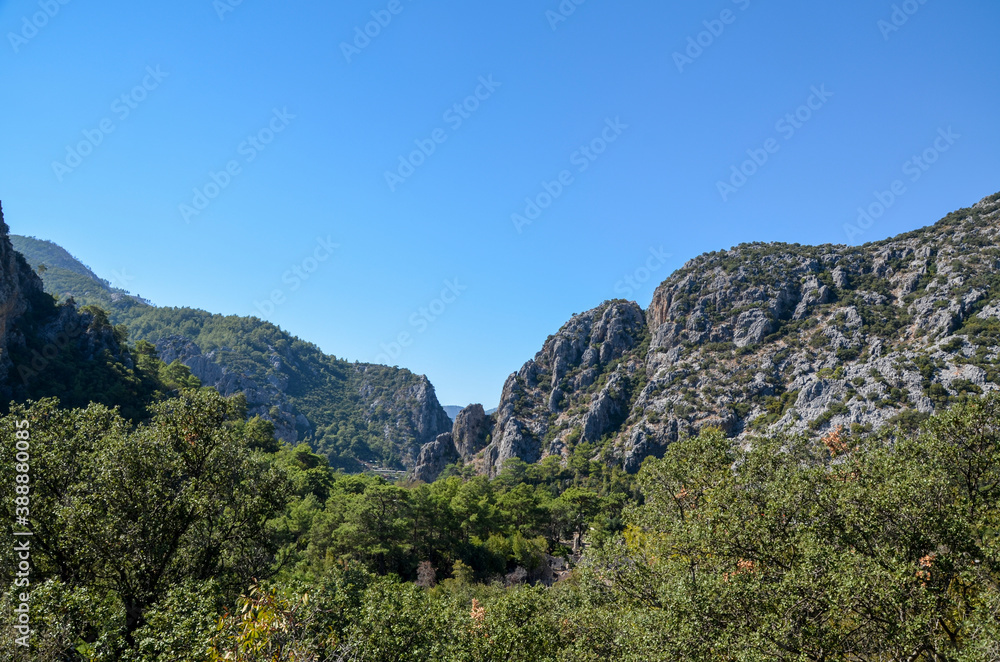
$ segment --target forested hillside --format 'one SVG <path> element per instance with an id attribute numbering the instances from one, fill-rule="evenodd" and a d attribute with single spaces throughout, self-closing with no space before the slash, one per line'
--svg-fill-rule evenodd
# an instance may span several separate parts
<path id="1" fill-rule="evenodd" d="M 243 403 L 202 388 L 157 405 L 152 420 L 136 428 L 103 405 L 66 410 L 49 401 L 17 406 L 0 420 L 0 435 L 30 440 L 32 472 L 41 477 L 32 488 L 31 650 L 17 647 L 17 590 L 3 593 L 0 655 L 9 660 L 101 662 L 395 660 L 448 661 L 691 661 L 840 660 L 983 661 L 997 659 L 1000 636 L 1000 491 L 1000 398 L 975 398 L 925 422 L 919 432 L 897 428 L 861 439 L 839 428 L 820 439 L 772 434 L 735 446 L 717 429 L 672 444 L 662 459 L 648 459 L 635 480 L 578 456 L 565 468 L 552 458 L 538 465 L 511 464 L 495 479 L 455 475 L 411 490 L 374 477 L 336 474 L 305 447 L 278 449 L 266 421 L 246 421 Z M 4 522 L 14 522 L 14 484 L 0 484 Z M 5 586 L 11 586 L 18 566 L 8 553 L 0 567 Z M 16 465 L 12 443 L 0 447 L 3 466 Z M 582 533 L 588 545 L 582 557 L 572 549 Z"/>
<path id="2" fill-rule="evenodd" d="M 451 422 L 437 400 L 433 387 L 425 377 L 391 367 L 349 362 L 323 353 L 319 348 L 257 318 L 218 315 L 191 308 L 157 307 L 111 286 L 54 243 L 15 235 L 12 243 L 41 274 L 47 291 L 58 297 L 104 308 L 112 324 L 124 326 L 131 339 L 152 342 L 165 361 L 181 360 L 206 385 L 216 387 L 223 395 L 246 394 L 250 412 L 272 422 L 280 439 L 291 442 L 304 441 L 339 467 L 356 471 L 372 465 L 403 469 L 414 466 L 419 447 L 451 428 Z"/>
<path id="3" fill-rule="evenodd" d="M 2 410 L 7 410 L 12 399 L 19 401 L 57 396 L 65 406 L 76 407 L 96 402 L 119 407 L 123 415 L 134 422 L 148 418 L 150 406 L 176 392 L 179 388 L 197 386 L 198 382 L 180 362 L 168 365 L 161 361 L 152 345 L 141 342 L 131 346 L 126 342 L 127 332 L 123 327 L 113 327 L 103 309 L 91 306 L 78 307 L 73 301 L 59 303 L 43 290 L 42 282 L 20 254 L 12 248 L 3 214 L 0 208 L 0 393 Z"/>

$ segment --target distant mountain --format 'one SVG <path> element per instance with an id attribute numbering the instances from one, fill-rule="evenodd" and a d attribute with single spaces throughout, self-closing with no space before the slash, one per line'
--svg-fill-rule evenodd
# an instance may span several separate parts
<path id="1" fill-rule="evenodd" d="M 448 405 L 443 407 L 446 412 L 451 420 L 454 421 L 459 413 L 463 410 L 467 408 L 468 406 L 465 407 L 452 405 Z M 497 411 L 497 408 L 493 408 L 491 409 L 485 410 L 485 414 L 489 415 Z"/>
<path id="2" fill-rule="evenodd" d="M 24 255 L 31 254 L 29 261 L 34 268 L 42 273 L 46 290 L 55 296 L 65 299 L 72 296 L 79 301 L 107 308 L 113 302 L 130 297 L 142 302 L 138 297 L 133 297 L 126 291 L 115 287 L 108 281 L 99 277 L 67 251 L 53 242 L 15 235 L 11 235 L 10 240 L 15 250 Z"/>
<path id="3" fill-rule="evenodd" d="M 437 467 L 439 451 L 476 464 L 482 472 L 495 475 L 509 458 L 534 462 L 549 456 L 565 457 L 585 443 L 594 457 L 635 471 L 646 456 L 661 455 L 670 443 L 707 427 L 717 427 L 733 438 L 777 429 L 822 436 L 842 426 L 862 435 L 894 422 L 909 425 L 961 399 L 1000 388 L 1000 197 L 999 193 L 923 229 L 862 246 L 755 243 L 706 254 L 688 262 L 657 288 L 648 311 L 629 301 L 611 301 L 574 317 L 546 342 L 539 353 L 506 381 L 498 411 L 461 450 L 438 444 L 422 449 L 422 465 Z"/>
<path id="4" fill-rule="evenodd" d="M 348 362 L 325 354 L 317 347 L 255 317 L 221 316 L 197 309 L 156 307 L 102 279 L 57 244 L 29 237 L 11 236 L 14 246 L 41 275 L 46 291 L 62 299 L 72 298 L 81 305 L 96 305 L 107 311 L 110 322 L 127 328 L 131 341 L 147 340 L 156 346 L 161 358 L 168 363 L 178 359 L 206 386 L 214 386 L 225 395 L 245 392 L 251 412 L 274 422 L 277 436 L 289 442 L 306 441 L 317 451 L 328 455 L 333 465 L 354 471 L 365 467 L 413 468 L 420 447 L 452 428 L 452 422 L 440 405 L 427 378 L 392 367 Z"/>
<path id="5" fill-rule="evenodd" d="M 455 417 L 465 408 L 461 406 L 448 405 L 442 407 L 448 415 L 451 420 L 454 421 Z"/>

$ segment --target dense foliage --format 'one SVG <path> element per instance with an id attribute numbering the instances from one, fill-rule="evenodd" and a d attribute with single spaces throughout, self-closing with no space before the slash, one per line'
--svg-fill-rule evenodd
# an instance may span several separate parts
<path id="1" fill-rule="evenodd" d="M 6 381 L 10 394 L 18 401 L 56 397 L 67 407 L 84 407 L 93 402 L 119 407 L 127 418 L 137 420 L 149 417 L 149 404 L 162 400 L 179 388 L 200 386 L 187 367 L 176 361 L 169 366 L 160 361 L 155 346 L 141 340 L 133 346 L 128 345 L 129 330 L 122 326 L 113 326 L 103 310 L 94 306 L 79 308 L 71 301 L 60 304 L 44 292 L 31 292 L 28 296 L 27 312 L 16 320 L 13 330 L 20 340 L 9 348 L 9 377 Z"/>
<path id="2" fill-rule="evenodd" d="M 376 476 L 332 474 L 304 444 L 294 449 L 287 447 L 275 455 L 275 463 L 287 472 L 294 493 L 285 516 L 273 523 L 284 539 L 281 562 L 286 574 L 308 580 L 345 563 L 355 563 L 381 575 L 392 574 L 409 581 L 453 574 L 455 567 L 482 581 L 500 580 L 520 567 L 535 579 L 550 576 L 547 555 L 572 556 L 586 533 L 590 540 L 603 539 L 622 529 L 622 510 L 631 496 L 629 479 L 620 471 L 580 458 L 564 468 L 555 457 L 535 466 L 512 460 L 496 480 L 467 474 L 446 476 L 429 485 L 403 486 L 389 484 Z"/>
<path id="3" fill-rule="evenodd" d="M 0 421 L 0 435 L 13 439 L 19 421 L 29 420 L 32 439 L 33 647 L 28 658 L 15 645 L 8 623 L 0 632 L 3 659 L 62 660 L 449 660 L 864 660 L 996 660 L 1000 638 L 1000 396 L 970 399 L 912 431 L 900 428 L 860 440 L 838 429 L 819 441 L 772 436 L 738 447 L 714 429 L 672 445 L 663 459 L 647 459 L 635 487 L 620 473 L 575 454 L 568 463 L 512 464 L 493 482 L 453 467 L 434 485 L 392 485 L 377 477 L 337 474 L 306 447 L 277 446 L 268 422 L 245 418 L 241 399 L 224 399 L 210 389 L 187 390 L 156 407 L 152 421 L 135 425 L 104 405 L 68 410 L 49 400 L 17 406 Z M 552 585 L 552 556 L 568 558 L 575 567 Z M 13 560 L 7 552 L 0 567 L 5 587 L 14 579 Z M 0 488 L 4 511 L 13 510 L 12 484 Z M 14 590 L 3 595 L 5 619 L 13 618 Z M 3 466 L 13 466 L 11 445 L 3 445 Z M 573 543 L 582 539 L 587 549 L 574 555 Z"/>

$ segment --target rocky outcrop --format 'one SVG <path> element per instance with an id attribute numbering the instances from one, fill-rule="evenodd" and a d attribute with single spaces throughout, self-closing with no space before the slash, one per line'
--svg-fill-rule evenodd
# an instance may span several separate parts
<path id="1" fill-rule="evenodd" d="M 38 398 L 52 395 L 51 383 L 72 367 L 90 363 L 113 366 L 108 379 L 117 378 L 118 370 L 134 368 L 131 356 L 102 311 L 80 310 L 71 299 L 58 306 L 54 299 L 44 291 L 43 282 L 21 254 L 15 251 L 10 240 L 9 230 L 0 208 L 0 397 L 5 405 L 12 399 Z M 106 394 L 94 393 L 95 399 Z M 58 384 L 64 391 L 69 390 L 62 384 Z"/>
<path id="2" fill-rule="evenodd" d="M 447 465 L 458 461 L 471 462 L 474 457 L 487 443 L 491 431 L 492 421 L 481 404 L 474 404 L 463 409 L 456 416 L 451 432 L 438 435 L 433 441 L 425 444 L 421 447 L 413 473 L 413 478 L 425 482 L 431 482 L 436 479 Z"/>
<path id="3" fill-rule="evenodd" d="M 437 400 L 434 388 L 426 376 L 421 375 L 416 378 L 413 383 L 404 388 L 402 392 L 397 395 L 403 401 L 412 402 L 416 405 L 404 413 L 410 416 L 409 427 L 413 430 L 414 442 L 418 447 L 430 440 L 435 439 L 452 428 L 452 422 Z M 397 418 L 397 424 L 401 423 Z"/>
<path id="4" fill-rule="evenodd" d="M 255 374 L 234 370 L 229 357 L 234 351 L 227 347 L 220 347 L 204 353 L 191 339 L 175 335 L 159 338 L 154 341 L 161 359 L 168 363 L 179 359 L 206 386 L 214 387 L 224 395 L 243 393 L 247 400 L 249 414 L 259 416 L 274 423 L 277 438 L 290 443 L 313 437 L 316 431 L 309 416 L 298 407 L 290 394 L 292 374 L 308 368 L 297 356 L 288 352 L 282 353 L 272 345 L 266 345 L 266 372 Z M 396 390 L 385 391 L 388 372 L 398 372 L 391 368 L 356 363 L 346 380 L 366 421 L 379 421 L 382 425 L 384 442 L 397 448 L 403 467 L 415 467 L 420 447 L 451 428 L 451 421 L 438 402 L 432 384 L 423 376 L 414 376 Z"/>
<path id="5" fill-rule="evenodd" d="M 1000 193 L 950 215 L 934 226 L 865 246 L 809 246 L 755 243 L 704 255 L 689 262 L 659 286 L 645 315 L 634 303 L 615 301 L 573 318 L 544 344 L 543 350 L 506 381 L 490 445 L 475 459 L 486 474 L 495 475 L 510 457 L 529 461 L 582 450 L 635 471 L 647 456 L 659 456 L 678 438 L 712 426 L 735 438 L 780 431 L 820 436 L 839 426 L 862 435 L 899 420 L 908 423 L 960 399 L 1000 387 Z"/>
<path id="6" fill-rule="evenodd" d="M 413 474 L 414 479 L 425 482 L 432 482 L 437 478 L 447 465 L 455 462 L 459 457 L 453 441 L 452 433 L 445 433 L 438 436 L 434 441 L 424 445 L 420 451 Z"/>
<path id="7" fill-rule="evenodd" d="M 457 453 L 465 461 L 470 461 L 486 444 L 492 429 L 492 419 L 486 414 L 482 404 L 474 404 L 465 408 L 456 415 L 452 429 L 453 442 Z"/>
<path id="8" fill-rule="evenodd" d="M 16 321 L 29 310 L 31 299 L 43 291 L 41 281 L 19 253 L 14 250 L 9 240 L 9 229 L 4 220 L 2 209 L 0 206 L 0 382 L 6 385 L 13 367 L 9 352 L 11 343 L 23 343 L 23 338 L 10 337 L 17 334 L 14 330 Z M 4 401 L 8 401 L 11 394 L 10 386 L 5 386 L 2 394 Z"/>
<path id="9" fill-rule="evenodd" d="M 159 356 L 166 364 L 178 360 L 187 366 L 203 385 L 213 387 L 226 397 L 242 392 L 246 397 L 249 415 L 265 418 L 274 424 L 276 438 L 289 443 L 295 443 L 302 433 L 308 435 L 312 429 L 311 423 L 293 406 L 285 392 L 289 380 L 278 372 L 263 380 L 253 379 L 244 374 L 237 373 L 224 364 L 222 357 L 230 349 L 223 347 L 204 353 L 194 342 L 182 336 L 167 336 L 155 342 Z M 282 358 L 272 349 L 270 359 L 272 364 L 280 369 Z"/>
<path id="10" fill-rule="evenodd" d="M 634 302 L 610 301 L 595 309 L 575 316 L 556 334 L 548 339 L 540 352 L 505 383 L 495 421 L 491 442 L 484 450 L 481 459 L 483 471 L 496 476 L 508 459 L 516 458 L 529 463 L 551 455 L 566 457 L 581 442 L 595 442 L 616 429 L 628 413 L 630 397 L 644 376 L 644 345 L 647 341 L 645 315 Z"/>

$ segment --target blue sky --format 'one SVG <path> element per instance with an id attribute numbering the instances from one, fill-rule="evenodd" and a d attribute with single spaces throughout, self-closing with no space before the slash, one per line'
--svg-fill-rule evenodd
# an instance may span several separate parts
<path id="1" fill-rule="evenodd" d="M 161 305 L 188 305 L 222 313 L 261 316 L 343 358 L 393 363 L 429 376 L 444 404 L 497 403 L 505 376 L 519 368 L 569 317 L 617 296 L 648 304 L 656 285 L 694 255 L 748 241 L 863 243 L 922 226 L 1000 189 L 1000 49 L 996 37 L 1000 6 L 992 0 L 816 2 L 596 0 L 551 0 L 484 3 L 370 0 L 347 3 L 184 0 L 166 3 L 0 0 L 0 122 L 0 197 L 11 231 L 57 241 L 105 277 Z M 857 224 L 859 206 L 878 216 Z"/>

